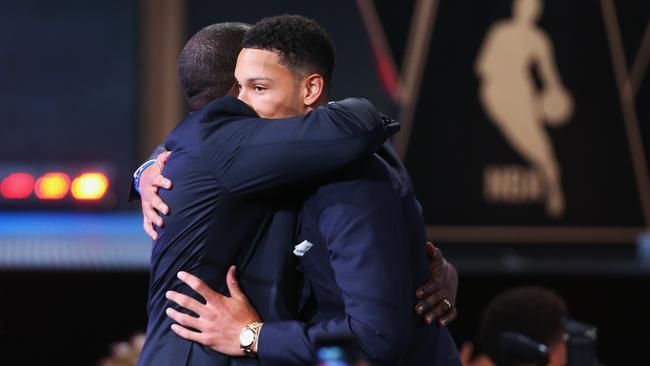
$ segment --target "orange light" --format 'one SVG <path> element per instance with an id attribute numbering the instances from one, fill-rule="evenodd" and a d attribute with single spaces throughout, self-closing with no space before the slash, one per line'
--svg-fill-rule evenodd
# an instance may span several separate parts
<path id="1" fill-rule="evenodd" d="M 33 190 L 34 184 L 34 179 L 32 175 L 25 173 L 13 173 L 2 180 L 0 187 L 0 194 L 6 199 L 24 199 L 30 196 Z"/>
<path id="2" fill-rule="evenodd" d="M 44 200 L 58 200 L 64 198 L 70 190 L 70 179 L 66 174 L 58 172 L 51 172 L 45 174 L 36 181 L 34 188 L 35 193 L 38 198 Z"/>
<path id="3" fill-rule="evenodd" d="M 73 197 L 78 200 L 99 200 L 104 196 L 108 188 L 109 182 L 105 175 L 101 173 L 84 173 L 73 180 L 71 189 Z"/>

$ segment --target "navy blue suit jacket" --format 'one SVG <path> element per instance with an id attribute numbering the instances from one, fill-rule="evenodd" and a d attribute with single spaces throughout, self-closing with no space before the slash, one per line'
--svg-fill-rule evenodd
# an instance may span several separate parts
<path id="1" fill-rule="evenodd" d="M 428 326 L 413 312 L 416 303 L 415 290 L 430 278 L 431 274 L 425 251 L 425 231 L 420 207 L 414 195 L 409 175 L 397 157 L 387 145 L 373 156 L 350 166 L 328 183 L 323 185 L 305 202 L 302 211 L 300 236 L 296 242 L 308 241 L 313 245 L 300 260 L 317 306 L 314 314 L 304 321 L 264 322 L 257 347 L 263 365 L 308 365 L 314 358 L 314 343 L 320 337 L 339 336 L 353 338 L 361 354 L 373 364 L 388 365 L 460 365 L 456 347 L 446 327 Z"/>
<path id="2" fill-rule="evenodd" d="M 371 155 L 399 126 L 381 118 L 369 102 L 358 99 L 350 99 L 322 106 L 303 116 L 278 120 L 262 120 L 244 103 L 232 97 L 225 97 L 214 101 L 179 124 L 167 138 L 164 148 L 173 151 L 162 173 L 174 183 L 170 190 L 160 190 L 160 196 L 171 209 L 152 251 L 147 336 L 138 365 L 204 365 L 257 364 L 256 359 L 230 358 L 201 345 L 178 337 L 170 328 L 173 321 L 164 314 L 167 307 L 180 308 L 165 298 L 165 291 L 174 290 L 201 299 L 175 276 L 181 270 L 197 275 L 213 289 L 225 293 L 225 275 L 230 265 L 237 264 L 240 285 L 264 319 L 280 320 L 295 318 L 294 304 L 298 301 L 291 291 L 299 286 L 292 283 L 290 245 L 295 233 L 296 215 L 302 198 L 294 188 L 308 186 L 312 180 L 330 173 L 355 160 Z"/>

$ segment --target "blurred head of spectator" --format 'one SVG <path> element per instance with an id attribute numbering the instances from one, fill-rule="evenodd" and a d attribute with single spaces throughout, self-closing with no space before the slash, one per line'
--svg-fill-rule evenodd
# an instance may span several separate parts
<path id="1" fill-rule="evenodd" d="M 561 366 L 567 364 L 567 353 L 566 332 L 564 323 L 568 315 L 568 309 L 565 301 L 554 291 L 539 287 L 518 287 L 506 291 L 498 295 L 488 304 L 481 317 L 476 353 L 479 356 L 470 362 L 465 354 L 465 362 L 474 366 L 496 365 L 500 366 L 515 365 L 534 365 L 535 363 L 515 362 L 504 348 L 502 337 L 504 333 L 521 335 L 536 343 L 543 345 L 547 348 L 548 366 Z"/>
<path id="2" fill-rule="evenodd" d="M 99 361 L 97 365 L 104 366 L 136 366 L 138 358 L 142 350 L 145 339 L 145 334 L 136 334 L 131 337 L 130 342 L 121 342 L 113 344 L 111 348 L 111 355 Z"/>

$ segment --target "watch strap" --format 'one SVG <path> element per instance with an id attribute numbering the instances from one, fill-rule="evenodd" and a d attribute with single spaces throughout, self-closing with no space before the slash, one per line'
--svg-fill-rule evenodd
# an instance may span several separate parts
<path id="1" fill-rule="evenodd" d="M 240 347 L 244 352 L 247 356 L 248 355 L 254 354 L 253 347 L 257 341 L 258 339 L 259 333 L 259 329 L 262 324 L 262 323 L 258 321 L 254 321 L 246 326 L 243 330 L 247 329 L 251 330 L 254 334 L 254 340 L 248 345 L 244 345 L 240 343 Z"/>

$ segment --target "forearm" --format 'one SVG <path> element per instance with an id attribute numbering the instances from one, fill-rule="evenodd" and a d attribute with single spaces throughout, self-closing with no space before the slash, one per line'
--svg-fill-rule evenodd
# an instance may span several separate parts
<path id="1" fill-rule="evenodd" d="M 369 102 L 361 99 L 348 99 L 320 107 L 306 115 L 286 119 L 268 120 L 252 118 L 226 124 L 206 123 L 202 124 L 203 148 L 205 156 L 215 175 L 233 194 L 241 196 L 258 194 L 294 183 L 302 183 L 329 174 L 352 162 L 368 156 L 380 148 L 386 138 L 396 132 L 400 128 L 396 122 L 381 116 Z"/>
<path id="2" fill-rule="evenodd" d="M 394 346 L 389 340 L 384 338 L 380 330 L 365 324 L 347 315 L 311 324 L 295 321 L 266 322 L 260 332 L 257 348 L 260 360 L 263 365 L 303 365 L 313 363 L 316 351 L 316 342 L 323 337 L 332 338 L 351 339 L 356 346 L 357 352 L 362 358 L 372 361 L 376 365 L 391 365 L 397 363 L 397 358 L 391 355 L 391 350 Z"/>

